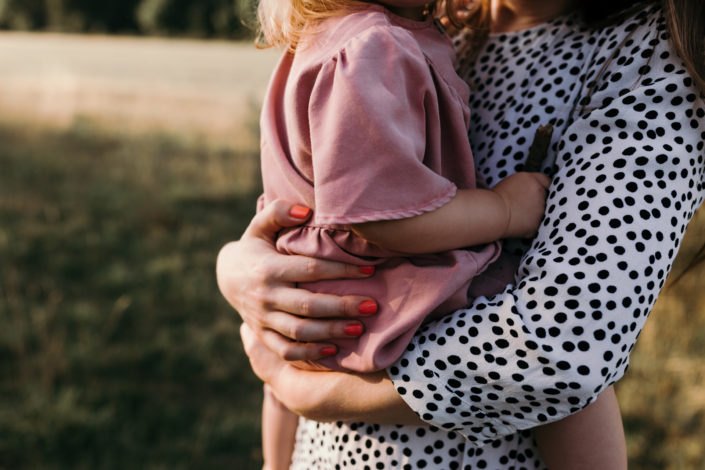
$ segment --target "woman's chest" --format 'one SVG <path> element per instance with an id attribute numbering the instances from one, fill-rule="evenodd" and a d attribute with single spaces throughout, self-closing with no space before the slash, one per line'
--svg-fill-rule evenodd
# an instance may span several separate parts
<path id="1" fill-rule="evenodd" d="M 483 55 L 479 56 L 476 67 L 466 77 L 472 88 L 470 101 L 471 113 L 469 136 L 477 170 L 490 185 L 522 169 L 538 127 L 551 123 L 553 127 L 552 144 L 549 148 L 543 168 L 550 167 L 555 158 L 555 146 L 572 119 L 582 91 L 586 64 L 586 55 L 590 53 L 589 44 L 566 45 L 562 47 L 547 43 L 533 43 L 528 38 L 523 50 L 521 41 L 516 44 L 495 38 Z"/>

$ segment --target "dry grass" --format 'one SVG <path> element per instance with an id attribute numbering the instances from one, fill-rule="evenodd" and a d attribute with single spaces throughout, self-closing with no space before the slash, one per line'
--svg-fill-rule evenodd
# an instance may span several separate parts
<path id="1" fill-rule="evenodd" d="M 627 432 L 631 469 L 666 470 L 688 469 L 705 470 L 705 369 L 705 279 L 705 265 L 693 270 L 676 284 L 666 287 L 660 296 L 632 354 L 629 371 L 616 386 Z M 705 241 L 705 212 L 700 211 L 690 225 L 672 274 L 677 274 Z"/>

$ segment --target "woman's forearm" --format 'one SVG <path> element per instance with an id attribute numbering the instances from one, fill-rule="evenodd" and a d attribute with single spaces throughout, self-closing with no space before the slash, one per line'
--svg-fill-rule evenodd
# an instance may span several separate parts
<path id="1" fill-rule="evenodd" d="M 308 384 L 300 393 L 290 394 L 287 406 L 301 416 L 317 421 L 360 421 L 381 424 L 400 424 L 421 425 L 425 424 L 400 397 L 391 381 L 385 372 L 365 374 L 353 374 L 338 372 L 324 372 L 304 371 L 287 365 L 287 370 L 282 374 L 287 383 L 286 389 L 290 389 L 292 384 Z"/>

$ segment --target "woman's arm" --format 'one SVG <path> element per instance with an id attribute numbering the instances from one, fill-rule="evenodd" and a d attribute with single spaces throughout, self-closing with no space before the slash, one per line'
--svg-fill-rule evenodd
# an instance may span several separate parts
<path id="1" fill-rule="evenodd" d="M 503 180 L 490 190 L 481 189 L 459 190 L 449 202 L 438 209 L 410 218 L 365 223 L 354 225 L 353 230 L 362 237 L 386 249 L 408 253 L 432 253 L 492 242 L 504 238 L 529 238 L 534 236 L 544 212 L 546 191 L 550 181 L 546 175 L 539 173 L 517 173 Z"/>
<path id="2" fill-rule="evenodd" d="M 385 371 L 367 374 L 350 374 L 339 372 L 321 372 L 299 369 L 282 359 L 265 345 L 247 324 L 243 324 L 241 328 L 242 340 L 253 370 L 265 383 L 269 384 L 274 393 L 287 408 L 304 417 L 321 422 L 334 421 L 363 421 L 372 423 L 420 425 L 424 424 L 400 397 Z"/>
<path id="3" fill-rule="evenodd" d="M 374 269 L 300 256 L 282 255 L 274 247 L 275 234 L 283 228 L 303 223 L 310 215 L 310 211 L 290 204 L 284 201 L 274 201 L 255 216 L 239 241 L 229 243 L 222 248 L 218 256 L 216 268 L 217 280 L 221 293 L 270 349 L 288 360 L 313 360 L 325 356 L 326 349 L 335 346 L 325 341 L 335 338 L 347 338 L 344 329 L 357 317 L 376 313 L 376 305 L 372 299 L 360 296 L 338 296 L 312 293 L 295 287 L 295 282 L 309 282 L 326 279 L 355 278 L 370 277 Z"/>
<path id="4" fill-rule="evenodd" d="M 705 116 L 705 108 L 689 78 L 675 72 L 658 80 L 645 78 L 639 86 L 611 100 L 599 98 L 603 106 L 571 124 L 561 138 L 545 218 L 532 245 L 519 267 L 517 284 L 490 298 L 477 298 L 470 307 L 422 327 L 401 359 L 389 371 L 398 391 L 424 421 L 444 429 L 457 431 L 473 441 L 485 442 L 570 415 L 595 400 L 599 393 L 624 375 L 631 352 L 670 269 L 687 224 L 704 198 L 704 161 L 705 120 L 686 116 Z M 652 60 L 652 71 L 664 71 L 664 65 Z M 664 57 L 663 51 L 654 51 L 653 57 Z"/>

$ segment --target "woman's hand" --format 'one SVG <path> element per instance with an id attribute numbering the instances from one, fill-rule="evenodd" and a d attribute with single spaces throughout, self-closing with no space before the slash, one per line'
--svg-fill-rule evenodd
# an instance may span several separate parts
<path id="1" fill-rule="evenodd" d="M 298 369 L 280 358 L 265 345 L 245 322 L 241 327 L 242 340 L 253 370 L 270 388 L 274 394 L 287 408 L 299 415 L 317 421 L 361 421 L 380 424 L 396 424 L 425 425 L 406 404 L 396 391 L 385 371 L 367 374 L 357 374 L 337 372 L 321 372 Z"/>
<path id="2" fill-rule="evenodd" d="M 350 318 L 376 313 L 377 305 L 371 299 L 359 296 L 339 296 L 313 293 L 295 287 L 296 282 L 311 282 L 325 279 L 354 278 L 368 277 L 374 272 L 373 268 L 356 266 L 313 258 L 280 254 L 276 251 L 274 242 L 277 232 L 283 228 L 301 224 L 310 217 L 311 210 L 282 201 L 274 201 L 255 216 L 240 240 L 225 245 L 219 253 L 216 266 L 218 285 L 223 295 L 266 346 L 285 360 L 313 360 L 336 353 L 335 345 L 325 342 L 337 338 L 351 338 L 344 330 L 352 325 L 363 324 Z"/>

